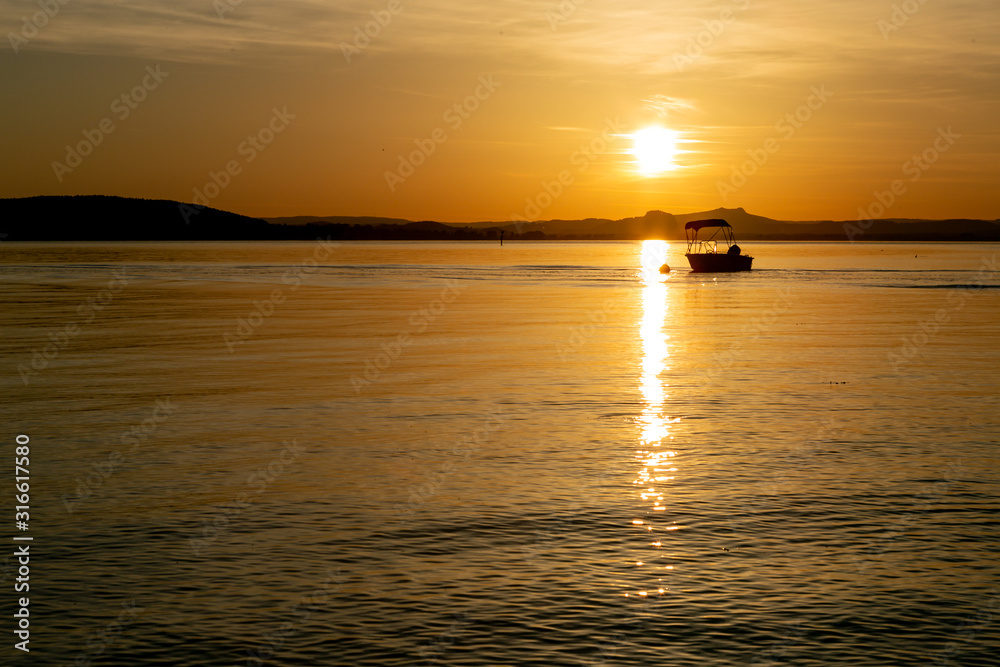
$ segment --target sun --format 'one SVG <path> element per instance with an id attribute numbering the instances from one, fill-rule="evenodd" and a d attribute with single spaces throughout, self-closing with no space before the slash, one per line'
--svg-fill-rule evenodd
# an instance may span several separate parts
<path id="1" fill-rule="evenodd" d="M 666 171 L 670 171 L 676 168 L 675 158 L 677 153 L 678 132 L 660 127 L 647 127 L 632 134 L 634 145 L 631 152 L 636 158 L 639 171 L 645 175 L 655 175 Z"/>

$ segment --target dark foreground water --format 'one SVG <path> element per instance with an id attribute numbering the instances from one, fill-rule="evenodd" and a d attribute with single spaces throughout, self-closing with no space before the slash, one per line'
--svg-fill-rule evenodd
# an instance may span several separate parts
<path id="1" fill-rule="evenodd" d="M 651 242 L 558 244 L 139 244 L 1 244 L 0 311 L 5 470 L 2 568 L 3 664 L 76 665 L 997 665 L 1000 657 L 1000 248 L 992 245 L 744 244 L 757 258 L 752 274 L 700 276 L 689 273 L 680 246 Z M 14 524 L 13 461 L 17 435 L 30 438 L 30 521 L 26 532 Z M 30 655 L 14 650 L 16 597 L 30 596 Z M 15 547 L 30 543 L 30 593 L 16 593 Z M 665 261 L 676 269 L 665 277 L 655 270 Z"/>

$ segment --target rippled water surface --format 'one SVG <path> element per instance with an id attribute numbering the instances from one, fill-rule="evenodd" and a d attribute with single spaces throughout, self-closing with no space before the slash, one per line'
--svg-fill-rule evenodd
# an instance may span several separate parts
<path id="1" fill-rule="evenodd" d="M 690 274 L 680 244 L 624 243 L 396 243 L 0 244 L 4 451 L 12 456 L 16 434 L 31 437 L 31 519 L 26 533 L 7 523 L 2 535 L 31 535 L 31 656 L 13 650 L 13 546 L 2 555 L 4 654 L 37 665 L 404 665 L 998 665 L 1000 651 L 1000 267 L 996 245 L 746 243 L 756 265 L 750 274 Z"/>

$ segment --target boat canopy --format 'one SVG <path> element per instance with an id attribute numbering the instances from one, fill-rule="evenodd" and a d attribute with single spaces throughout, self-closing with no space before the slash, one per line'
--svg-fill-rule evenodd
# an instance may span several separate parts
<path id="1" fill-rule="evenodd" d="M 696 231 L 706 227 L 731 227 L 731 225 L 726 221 L 722 219 L 708 219 L 706 220 L 700 220 L 688 222 L 685 226 L 685 230 L 689 230 L 692 229 Z"/>

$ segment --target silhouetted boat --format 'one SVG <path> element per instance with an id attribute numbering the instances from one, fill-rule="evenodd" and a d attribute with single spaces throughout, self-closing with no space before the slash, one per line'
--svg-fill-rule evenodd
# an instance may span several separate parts
<path id="1" fill-rule="evenodd" d="M 688 222 L 685 226 L 687 241 L 687 249 L 686 256 L 693 272 L 727 272 L 750 271 L 753 257 L 741 254 L 741 249 L 736 243 L 732 227 L 723 219 L 708 219 Z M 698 240 L 698 233 L 705 228 L 714 229 L 710 237 L 704 240 Z M 718 245 L 721 240 L 727 246 L 723 252 L 719 252 Z M 721 234 L 721 238 L 717 238 Z"/>

